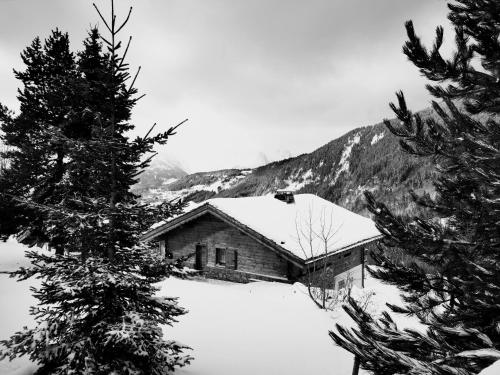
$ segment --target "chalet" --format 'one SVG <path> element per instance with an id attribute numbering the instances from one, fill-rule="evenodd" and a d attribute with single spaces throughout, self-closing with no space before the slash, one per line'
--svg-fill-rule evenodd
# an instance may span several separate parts
<path id="1" fill-rule="evenodd" d="M 308 271 L 327 265 L 335 278 L 335 286 L 342 287 L 348 274 L 356 284 L 361 284 L 363 277 L 364 249 L 372 244 L 381 237 L 372 220 L 354 213 L 312 194 L 295 194 L 282 191 L 273 196 L 234 198 L 214 198 L 190 207 L 182 214 L 166 222 L 159 223 L 144 235 L 143 240 L 157 242 L 161 255 L 171 259 L 194 254 L 185 265 L 199 270 L 208 277 L 243 282 L 248 282 L 254 279 L 290 282 L 301 280 Z"/>

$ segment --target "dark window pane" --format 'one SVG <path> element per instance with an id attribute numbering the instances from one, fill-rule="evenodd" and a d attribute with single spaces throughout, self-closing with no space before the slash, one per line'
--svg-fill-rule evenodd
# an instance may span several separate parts
<path id="1" fill-rule="evenodd" d="M 219 265 L 225 265 L 226 263 L 226 249 L 220 248 L 216 248 L 216 264 Z"/>

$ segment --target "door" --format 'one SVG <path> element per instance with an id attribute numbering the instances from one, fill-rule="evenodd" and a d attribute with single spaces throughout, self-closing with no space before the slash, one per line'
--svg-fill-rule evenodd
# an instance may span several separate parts
<path id="1" fill-rule="evenodd" d="M 195 261 L 195 269 L 199 270 L 203 270 L 205 267 L 207 263 L 207 249 L 206 245 L 204 245 L 198 244 L 197 246 L 196 244 Z"/>

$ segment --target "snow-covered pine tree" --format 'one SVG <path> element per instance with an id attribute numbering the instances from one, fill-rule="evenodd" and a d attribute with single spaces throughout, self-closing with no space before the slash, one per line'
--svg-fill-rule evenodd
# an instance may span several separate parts
<path id="1" fill-rule="evenodd" d="M 425 77 L 434 83 L 427 86 L 430 93 L 440 101 L 431 103 L 440 120 L 423 120 L 408 109 L 403 94 L 398 94 L 398 105 L 390 105 L 402 124 L 396 125 L 386 122 L 387 128 L 400 137 L 403 150 L 415 155 L 434 158 L 440 170 L 440 178 L 435 182 L 436 195 L 434 199 L 420 197 L 413 193 L 417 202 L 433 212 L 436 220 L 406 219 L 393 215 L 387 207 L 366 193 L 369 206 L 379 228 L 385 236 L 384 246 L 402 248 L 415 259 L 412 264 L 400 264 L 382 253 L 374 255 L 380 267 L 371 271 L 374 276 L 399 287 L 403 293 L 405 306 L 388 306 L 395 313 L 410 314 L 427 328 L 424 333 L 416 329 L 400 329 L 386 311 L 380 319 L 364 312 L 351 300 L 346 310 L 357 323 L 357 328 L 351 330 L 338 326 L 338 331 L 329 333 L 336 343 L 358 356 L 362 367 L 376 374 L 415 374 L 464 375 L 477 373 L 500 357 L 500 126 L 498 121 L 500 108 L 500 4 L 497 0 L 458 0 L 449 4 L 449 18 L 455 27 L 456 51 L 450 60 L 440 54 L 444 30 L 438 26 L 434 46 L 429 50 L 422 45 L 410 21 L 406 25 L 408 40 L 403 48 L 404 52 Z"/>
<path id="2" fill-rule="evenodd" d="M 56 126 L 43 130 L 43 134 L 66 150 L 64 173 L 59 186 L 66 194 L 48 203 L 40 203 L 25 197 L 15 198 L 26 207 L 44 214 L 44 233 L 48 239 L 59 232 L 61 225 L 68 234 L 63 245 L 64 255 L 49 256 L 30 251 L 33 267 L 14 273 L 21 279 L 37 276 L 43 280 L 40 288 L 33 291 L 40 304 L 31 310 L 38 324 L 35 328 L 21 330 L 3 343 L 6 348 L 2 354 L 11 358 L 26 354 L 40 366 L 38 374 L 168 374 L 176 367 L 189 363 L 191 357 L 183 354 L 184 346 L 174 341 L 165 340 L 161 325 L 170 325 L 186 311 L 178 306 L 176 299 L 156 295 L 157 289 L 151 284 L 172 273 L 184 275 L 179 265 L 162 264 L 147 245 L 140 242 L 139 236 L 154 221 L 178 212 L 179 206 L 164 205 L 154 208 L 138 204 L 136 196 L 129 191 L 140 173 L 148 164 L 155 144 L 165 144 L 168 138 L 175 133 L 176 126 L 159 135 L 129 139 L 125 133 L 134 127 L 130 122 L 131 111 L 138 99 L 134 83 L 137 75 L 131 78 L 125 58 L 129 44 L 119 56 L 120 46 L 117 35 L 129 19 L 130 12 L 123 24 L 118 26 L 112 1 L 111 21 L 102 19 L 111 36 L 106 38 L 100 36 L 98 30 L 92 30 L 84 44 L 84 49 L 78 56 L 78 77 L 73 88 L 79 95 L 83 108 L 67 110 L 66 119 L 84 124 L 89 131 L 80 137 L 69 135 Z M 108 49 L 104 53 L 101 39 Z"/>
<path id="3" fill-rule="evenodd" d="M 0 178 L 0 190 L 1 194 L 0 209 L 2 216 L 8 216 L 11 220 L 0 223 L 0 236 L 4 239 L 13 234 L 23 233 L 23 242 L 29 244 L 40 242 L 47 242 L 61 254 L 65 235 L 64 228 L 60 227 L 57 235 L 49 239 L 44 234 L 44 215 L 34 207 L 29 208 L 20 204 L 16 199 L 20 197 L 42 204 L 54 203 L 64 194 L 58 186 L 64 176 L 66 151 L 61 143 L 54 141 L 46 131 L 50 128 L 54 128 L 71 137 L 77 136 L 85 126 L 76 123 L 67 117 L 68 110 L 79 106 L 80 101 L 76 100 L 75 83 L 77 76 L 75 57 L 69 50 L 69 36 L 57 29 L 42 43 L 38 37 L 20 54 L 26 67 L 25 71 L 15 71 L 15 76 L 22 84 L 22 88 L 19 92 L 20 112 L 16 116 L 3 107 L 1 113 L 1 127 L 5 144 L 10 147 L 2 156 L 9 160 L 10 166 Z"/>

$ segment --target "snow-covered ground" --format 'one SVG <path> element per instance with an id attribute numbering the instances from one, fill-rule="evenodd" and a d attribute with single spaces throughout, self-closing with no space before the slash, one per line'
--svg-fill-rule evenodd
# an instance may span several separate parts
<path id="1" fill-rule="evenodd" d="M 28 248 L 19 244 L 12 239 L 5 243 L 0 242 L 0 294 L 2 303 L 0 309 L 0 340 L 6 339 L 12 334 L 19 330 L 24 326 L 28 326 L 33 324 L 33 320 L 29 313 L 29 307 L 36 304 L 36 299 L 31 296 L 30 286 L 37 286 L 40 284 L 38 280 L 30 280 L 18 282 L 5 273 L 23 267 L 30 266 L 29 260 L 24 257 L 24 251 Z M 10 362 L 6 360 L 0 362 L 0 374 L 11 375 L 31 375 L 37 367 L 26 358 L 21 358 Z"/>
<path id="2" fill-rule="evenodd" d="M 303 173 L 301 168 L 296 171 L 286 180 L 284 180 L 285 186 L 282 190 L 297 191 L 309 184 L 319 180 L 319 176 L 314 177 L 314 174 L 311 168 Z"/>
<path id="3" fill-rule="evenodd" d="M 496 375 L 500 374 L 500 360 L 498 361 L 497 361 L 490 366 L 483 370 L 480 374 L 481 375 Z"/>
<path id="4" fill-rule="evenodd" d="M 300 283 L 292 285 L 279 283 L 259 282 L 248 284 L 240 284 L 211 280 L 183 280 L 171 278 L 161 283 L 161 295 L 179 296 L 181 305 L 190 311 L 187 315 L 180 317 L 179 322 L 172 327 L 165 327 L 166 338 L 179 341 L 192 347 L 195 359 L 190 366 L 177 370 L 175 374 L 192 375 L 223 375 L 236 374 L 245 375 L 288 374 L 342 375 L 351 373 L 353 359 L 351 354 L 334 345 L 328 334 L 329 330 L 334 329 L 335 323 L 350 325 L 350 320 L 340 307 L 336 312 L 325 312 L 319 309 L 310 301 L 305 289 Z M 17 282 L 0 273 L 0 291 L 3 303 L 0 309 L 0 341 L 24 326 L 34 324 L 27 309 L 36 302 L 29 293 L 29 285 L 37 285 L 36 281 Z M 23 256 L 24 247 L 11 241 L 7 243 L 0 243 L 0 271 L 8 271 L 29 263 Z M 378 310 L 387 302 L 398 303 L 399 297 L 396 289 L 369 279 L 366 286 L 377 294 L 372 299 L 371 310 Z M 12 362 L 0 361 L 0 375 L 31 375 L 36 367 L 24 358 Z M 397 322 L 402 326 L 414 326 L 413 322 L 403 317 L 398 317 Z"/>
<path id="5" fill-rule="evenodd" d="M 381 132 L 381 133 L 374 135 L 371 141 L 371 145 L 373 145 L 377 143 L 382 139 L 383 139 L 385 135 L 384 131 Z"/>
<path id="6" fill-rule="evenodd" d="M 360 143 L 360 133 L 356 133 L 356 135 L 348 140 L 341 155 L 341 158 L 338 164 L 333 181 L 332 181 L 331 185 L 335 185 L 335 184 L 339 177 L 342 172 L 348 172 L 350 167 L 349 160 L 352 150 L 355 145 Z"/>

